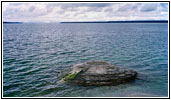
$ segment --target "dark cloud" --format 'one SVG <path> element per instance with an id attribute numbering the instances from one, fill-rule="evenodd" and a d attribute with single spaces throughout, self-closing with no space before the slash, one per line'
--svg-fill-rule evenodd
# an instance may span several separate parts
<path id="1" fill-rule="evenodd" d="M 103 8 L 102 7 L 98 8 L 100 7 L 90 7 L 85 11 L 90 12 L 102 12 L 103 10 Z"/>
<path id="2" fill-rule="evenodd" d="M 72 3 L 70 4 L 63 4 L 65 5 L 75 7 L 104 7 L 112 5 L 109 3 Z"/>
<path id="3" fill-rule="evenodd" d="M 130 11 L 137 10 L 137 8 L 142 4 L 128 4 L 124 5 L 121 5 L 118 9 L 117 11 L 122 12 L 126 11 Z"/>
<path id="4" fill-rule="evenodd" d="M 157 10 L 158 6 L 158 4 L 145 4 L 141 7 L 140 11 L 145 12 L 149 12 Z"/>
<path id="5" fill-rule="evenodd" d="M 29 12 L 31 12 L 35 10 L 35 8 L 36 7 L 32 6 L 29 8 Z"/>
<path id="6" fill-rule="evenodd" d="M 107 7 L 113 4 L 107 3 L 70 3 L 64 4 L 66 3 L 58 5 L 63 9 L 73 8 L 78 7 Z"/>
<path id="7" fill-rule="evenodd" d="M 64 4 L 54 5 L 52 6 L 57 6 L 61 8 L 61 10 L 56 12 L 62 14 L 63 12 L 63 14 L 67 12 L 73 12 L 74 13 L 75 11 L 75 15 L 78 14 L 84 14 L 88 12 L 102 12 L 105 7 L 108 7 L 112 5 L 113 4 L 105 3 L 73 3 L 69 4 Z M 81 7 L 82 8 L 85 7 L 85 9 L 80 12 Z"/>
<path id="8" fill-rule="evenodd" d="M 104 9 L 104 12 L 113 12 L 113 8 L 108 7 Z"/>
<path id="9" fill-rule="evenodd" d="M 82 4 L 82 6 L 95 7 L 106 7 L 111 5 L 113 4 L 107 3 L 89 3 L 85 4 Z"/>

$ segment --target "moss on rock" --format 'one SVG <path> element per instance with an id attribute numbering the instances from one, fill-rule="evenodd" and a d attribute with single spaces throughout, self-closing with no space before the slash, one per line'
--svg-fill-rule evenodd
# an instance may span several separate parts
<path id="1" fill-rule="evenodd" d="M 62 80 L 58 81 L 61 83 L 66 82 L 81 85 L 92 85 L 96 86 L 109 85 L 116 85 L 127 82 L 136 78 L 137 72 L 133 70 L 125 68 L 119 67 L 116 66 L 106 62 L 102 61 L 90 61 L 81 64 L 73 65 L 73 66 L 70 71 L 66 71 L 67 74 L 63 75 Z"/>
<path id="2" fill-rule="evenodd" d="M 75 77 L 80 73 L 78 72 L 74 72 L 76 73 L 71 73 L 64 77 L 63 80 L 66 81 L 70 81 L 74 79 L 75 79 Z"/>

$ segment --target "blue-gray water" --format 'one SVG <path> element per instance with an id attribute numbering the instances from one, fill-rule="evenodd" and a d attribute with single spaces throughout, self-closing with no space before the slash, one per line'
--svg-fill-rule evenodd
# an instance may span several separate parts
<path id="1" fill-rule="evenodd" d="M 70 24 L 48 23 L 24 23 L 22 24 L 4 24 L 3 27 L 3 96 L 8 97 L 25 97 L 36 96 L 40 97 L 44 96 L 49 97 L 72 97 L 70 96 L 79 97 L 112 97 L 135 96 L 168 96 L 168 23 L 98 23 Z M 58 73 L 64 69 L 71 66 L 73 64 L 81 63 L 90 60 L 103 60 L 119 66 L 134 69 L 139 73 L 137 79 L 135 81 L 115 86 L 102 86 L 98 87 L 90 86 L 86 87 L 66 84 L 59 84 Z"/>

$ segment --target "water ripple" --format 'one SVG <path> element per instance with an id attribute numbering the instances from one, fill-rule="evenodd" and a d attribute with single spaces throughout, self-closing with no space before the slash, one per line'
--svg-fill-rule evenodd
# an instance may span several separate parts
<path id="1" fill-rule="evenodd" d="M 168 90 L 168 41 L 167 24 L 160 23 L 151 24 L 153 23 L 146 24 L 144 23 L 130 24 L 117 23 L 111 24 L 56 24 L 58 23 L 35 24 L 4 24 L 3 28 L 3 96 L 8 97 L 56 97 L 71 97 L 75 96 L 78 97 L 82 97 L 111 96 L 129 96 L 144 95 L 149 96 L 143 93 L 155 96 L 167 96 Z M 137 79 L 134 81 L 129 83 L 116 86 L 91 87 L 87 87 L 77 86 L 66 84 L 59 84 L 60 76 L 61 74 L 65 73 L 66 69 L 71 67 L 73 63 L 74 64 L 81 63 L 90 60 L 104 60 L 121 67 L 127 67 L 135 70 L 139 73 Z"/>

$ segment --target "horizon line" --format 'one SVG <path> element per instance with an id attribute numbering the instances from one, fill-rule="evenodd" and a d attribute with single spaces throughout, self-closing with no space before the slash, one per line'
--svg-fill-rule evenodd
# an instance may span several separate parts
<path id="1" fill-rule="evenodd" d="M 110 21 L 57 21 L 59 22 L 55 21 L 54 22 L 52 21 L 53 22 L 41 21 L 43 22 L 39 21 L 38 22 L 34 21 L 36 22 L 30 21 L 31 22 L 26 22 L 22 21 L 24 22 L 20 21 L 3 21 L 3 23 L 130 23 L 145 22 L 165 22 L 166 23 L 167 22 L 168 24 L 168 20 L 123 20 L 115 21 L 117 20 L 113 21 L 112 20 Z"/>
<path id="2" fill-rule="evenodd" d="M 154 22 L 159 22 L 163 23 L 161 22 L 168 23 L 168 20 L 125 20 L 123 21 L 69 21 L 59 22 L 62 23 L 138 23 L 139 22 L 144 23 L 151 22 L 156 23 Z"/>

